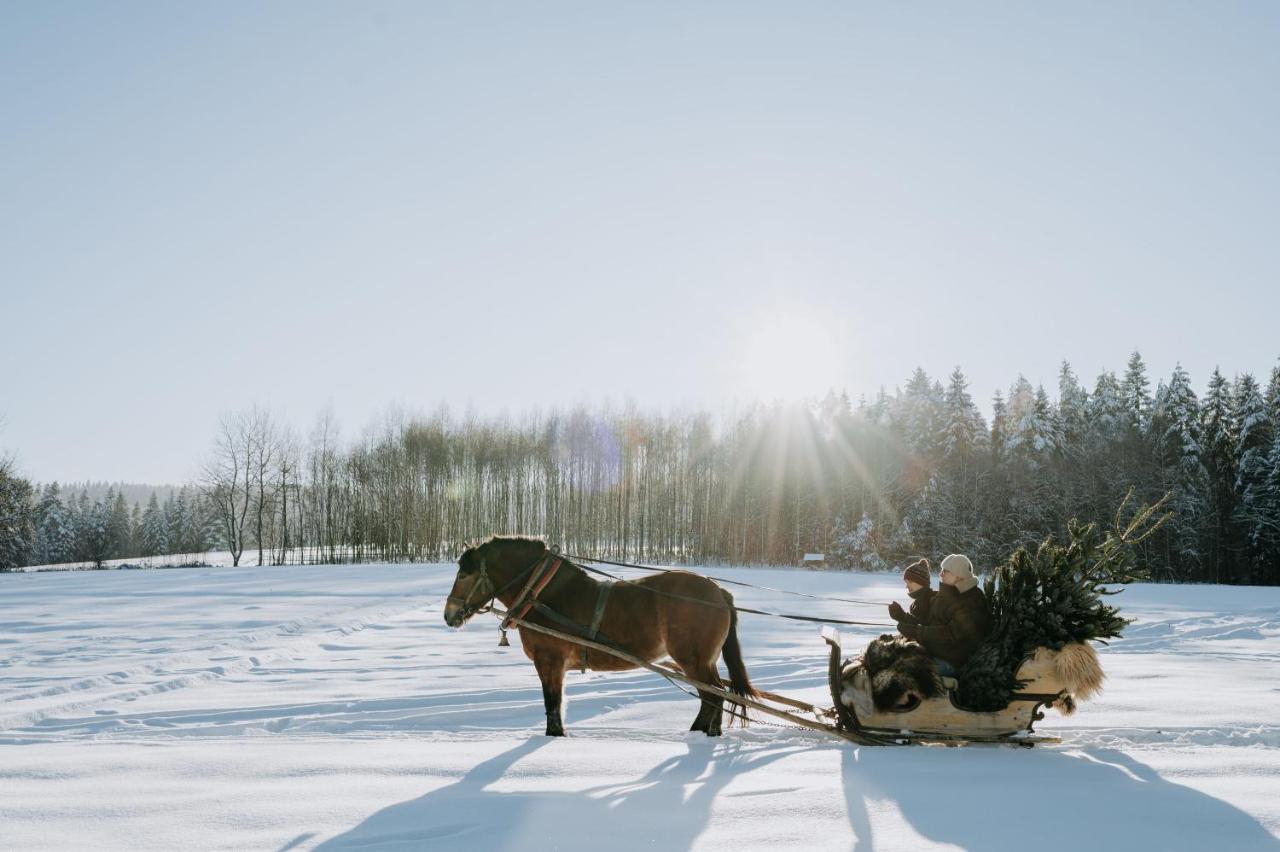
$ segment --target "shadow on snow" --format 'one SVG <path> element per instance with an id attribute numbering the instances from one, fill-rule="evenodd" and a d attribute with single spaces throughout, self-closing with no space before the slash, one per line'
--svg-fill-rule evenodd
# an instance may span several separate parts
<path id="1" fill-rule="evenodd" d="M 1164 780 L 1153 769 L 1123 753 L 1105 749 L 1016 751 L 1007 749 L 857 748 L 842 748 L 841 777 L 854 850 L 876 848 L 871 815 L 887 803 L 896 807 L 913 830 L 930 841 L 968 849 L 1001 850 L 1102 848 L 1195 850 L 1217 848 L 1226 837 L 1234 850 L 1278 850 L 1280 842 L 1250 815 L 1207 794 Z M 662 761 L 631 781 L 597 786 L 576 792 L 492 789 L 522 759 L 554 743 L 550 738 L 537 737 L 477 765 L 458 781 L 420 797 L 380 809 L 349 830 L 322 843 L 317 849 L 415 849 L 434 844 L 478 845 L 486 849 L 552 848 L 571 850 L 650 847 L 689 849 L 708 826 L 716 798 L 734 778 L 766 767 L 774 761 L 816 747 L 789 740 L 771 746 L 725 739 L 715 743 L 691 736 L 684 753 Z M 811 845 L 830 848 L 834 837 L 811 837 Z M 907 837 L 883 838 L 882 846 L 902 847 Z M 315 837 L 308 832 L 285 846 L 285 850 Z"/>

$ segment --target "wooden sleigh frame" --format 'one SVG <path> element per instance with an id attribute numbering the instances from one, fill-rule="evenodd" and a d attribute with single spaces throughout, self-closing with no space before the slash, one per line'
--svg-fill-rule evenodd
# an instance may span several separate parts
<path id="1" fill-rule="evenodd" d="M 1014 744 L 1030 747 L 1037 743 L 1060 742 L 1059 738 L 1040 735 L 1034 731 L 1034 723 L 1043 719 L 1045 708 L 1069 699 L 1069 692 L 1056 677 L 1049 655 L 1036 654 L 1024 661 L 1017 673 L 1019 680 L 1025 682 L 1023 690 L 1014 694 L 1005 709 L 990 712 L 969 710 L 957 704 L 952 687 L 946 687 L 944 695 L 915 702 L 901 709 L 881 710 L 875 706 L 866 672 L 858 668 L 851 678 L 844 673 L 840 632 L 828 627 L 823 629 L 823 637 L 830 649 L 828 677 L 838 728 L 856 730 L 906 743 L 929 743 L 960 744 L 976 742 Z"/>

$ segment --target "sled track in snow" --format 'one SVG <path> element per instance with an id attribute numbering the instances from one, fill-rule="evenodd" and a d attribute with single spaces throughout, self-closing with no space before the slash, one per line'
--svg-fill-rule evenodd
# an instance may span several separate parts
<path id="1" fill-rule="evenodd" d="M 217 681 L 230 674 L 246 672 L 270 662 L 278 662 L 300 648 L 360 632 L 369 627 L 412 611 L 443 606 L 426 599 L 406 604 L 403 597 L 388 597 L 362 606 L 340 608 L 239 634 L 203 649 L 170 655 L 141 665 L 9 697 L 0 704 L 0 712 L 21 702 L 75 695 L 75 700 L 62 701 L 0 715 L 0 734 L 33 726 L 50 717 Z M 150 676 L 159 677 L 160 681 L 129 687 L 131 683 Z M 174 669 L 187 669 L 186 673 L 176 674 Z M 274 643 L 281 639 L 287 640 L 283 645 Z"/>

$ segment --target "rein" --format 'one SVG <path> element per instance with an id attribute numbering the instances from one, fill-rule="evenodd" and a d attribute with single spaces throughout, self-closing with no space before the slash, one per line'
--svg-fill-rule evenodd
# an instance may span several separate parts
<path id="1" fill-rule="evenodd" d="M 887 627 L 887 623 L 881 622 L 845 620 L 795 614 L 771 612 L 753 608 L 726 604 L 644 586 L 635 586 L 652 594 L 683 601 L 719 610 L 733 610 L 739 612 L 793 620 L 827 624 L 836 624 L 854 626 Z M 613 581 L 631 585 L 636 585 L 631 581 L 602 570 L 570 562 L 582 570 L 608 578 Z M 754 586 L 744 583 L 735 583 L 753 588 L 769 589 L 767 587 Z M 669 573 L 666 569 L 647 568 L 647 570 Z M 719 583 L 722 578 L 706 577 Z M 585 561 L 606 562 L 603 560 L 587 560 Z M 817 597 L 810 595 L 802 595 L 806 597 Z M 585 559 L 582 557 L 573 557 L 577 559 Z M 834 598 L 830 600 L 841 600 Z"/>
<path id="2" fill-rule="evenodd" d="M 706 574 L 708 579 L 721 583 L 817 600 L 877 606 L 883 606 L 885 602 L 810 594 L 786 589 L 780 589 Z M 566 553 L 566 557 L 574 560 L 642 570 L 657 573 L 670 573 L 672 569 L 650 566 L 641 564 L 575 555 Z"/>

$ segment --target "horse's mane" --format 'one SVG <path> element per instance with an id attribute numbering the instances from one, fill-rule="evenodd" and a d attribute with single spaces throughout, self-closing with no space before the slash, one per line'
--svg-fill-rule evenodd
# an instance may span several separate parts
<path id="1" fill-rule="evenodd" d="M 464 560 L 470 555 L 489 545 L 516 545 L 530 546 L 537 545 L 540 549 L 540 553 L 545 555 L 548 549 L 545 539 L 537 536 L 511 535 L 493 535 L 480 542 L 466 547 L 458 561 L 460 565 L 465 564 Z M 591 579 L 583 568 L 568 559 L 563 559 L 560 570 L 567 570 L 575 574 Z"/>
<path id="2" fill-rule="evenodd" d="M 478 546 L 491 543 L 537 543 L 545 547 L 545 541 L 542 537 L 518 535 L 508 535 L 502 536 L 496 535 L 492 535 Z"/>
<path id="3" fill-rule="evenodd" d="M 545 540 L 539 537 L 518 535 L 492 535 L 488 538 L 475 544 L 467 544 L 459 557 L 459 564 L 469 555 L 488 545 L 538 545 L 545 552 L 547 547 Z"/>
<path id="4" fill-rule="evenodd" d="M 518 535 L 491 535 L 486 539 L 467 547 L 466 551 L 475 550 L 492 544 L 499 545 L 531 545 L 536 544 L 546 549 L 546 541 L 541 537 Z"/>

